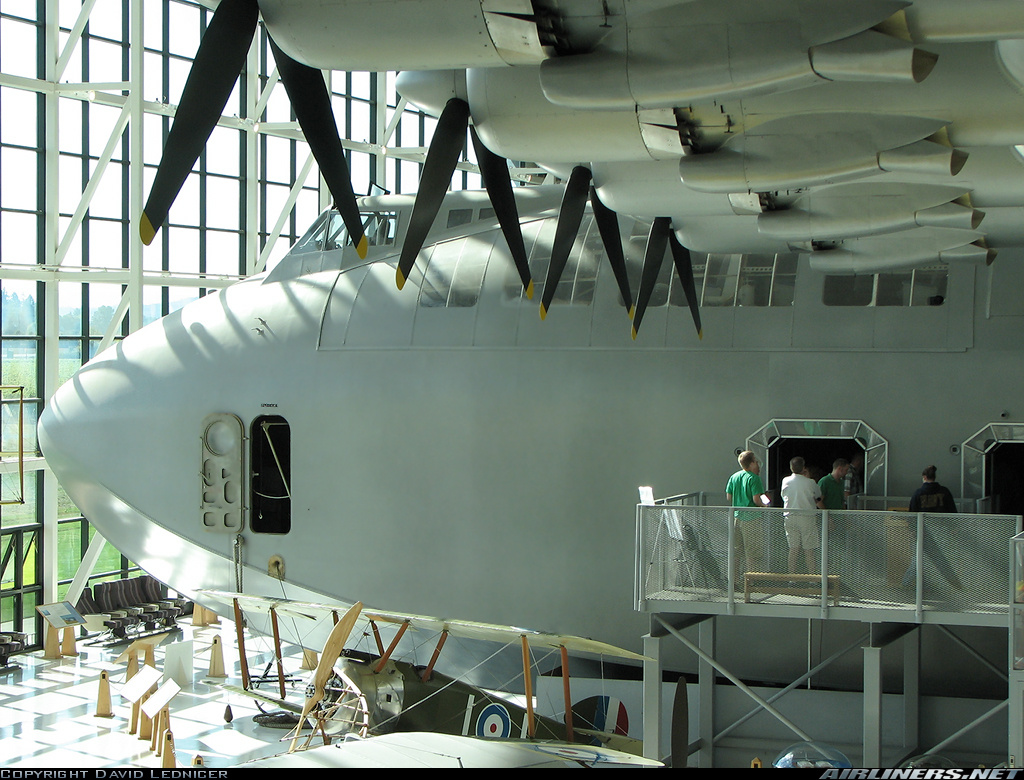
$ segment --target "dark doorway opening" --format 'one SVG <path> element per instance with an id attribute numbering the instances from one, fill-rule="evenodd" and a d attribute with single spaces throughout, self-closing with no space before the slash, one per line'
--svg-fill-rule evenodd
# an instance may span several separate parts
<path id="1" fill-rule="evenodd" d="M 250 526 L 253 532 L 281 534 L 289 533 L 291 524 L 290 467 L 291 452 L 289 424 L 282 416 L 261 416 L 254 420 L 250 428 L 251 444 L 251 503 Z"/>
<path id="2" fill-rule="evenodd" d="M 798 438 L 780 438 L 771 443 L 768 450 L 768 478 L 766 486 L 770 493 L 773 506 L 782 507 L 781 488 L 782 480 L 791 473 L 789 463 L 792 458 L 798 456 L 803 457 L 808 468 L 812 479 L 816 482 L 832 471 L 834 461 L 840 457 L 852 462 L 857 455 L 864 457 L 865 450 L 857 440 L 852 438 L 822 438 L 800 437 Z"/>
<path id="3" fill-rule="evenodd" d="M 991 512 L 1001 514 L 1024 515 L 1024 484 L 1021 479 L 1024 474 L 1024 442 L 1000 442 L 985 454 L 985 494 L 992 497 Z"/>

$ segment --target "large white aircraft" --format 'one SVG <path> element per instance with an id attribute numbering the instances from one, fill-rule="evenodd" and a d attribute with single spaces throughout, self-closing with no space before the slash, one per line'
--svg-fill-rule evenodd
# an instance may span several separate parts
<path id="1" fill-rule="evenodd" d="M 944 454 L 995 417 L 1012 418 L 1024 372 L 1017 348 L 1019 313 L 1003 291 L 1015 282 L 1024 218 L 1024 4 L 1010 0 L 775 0 L 533 0 L 222 0 L 200 50 L 140 227 L 148 240 L 159 229 L 237 74 L 260 15 L 279 50 L 277 65 L 336 201 L 275 269 L 194 303 L 133 335 L 88 363 L 49 403 L 39 422 L 39 445 L 70 496 L 104 536 L 160 580 L 188 594 L 203 588 L 349 603 L 579 634 L 634 649 L 649 626 L 632 608 L 635 486 L 722 490 L 746 435 L 770 418 L 863 419 L 894 439 L 890 468 L 905 474 L 888 485 L 909 495 L 923 463 L 934 462 L 951 482 L 958 464 Z M 404 93 L 441 116 L 417 197 L 354 198 L 318 68 L 401 69 Z M 799 255 L 792 306 L 709 308 L 691 280 L 703 252 L 739 265 L 742 253 Z M 947 268 L 949 283 L 924 307 L 850 309 L 821 302 L 823 276 L 922 266 Z M 771 652 L 748 660 L 758 679 L 780 679 L 803 664 L 807 641 L 780 633 Z M 469 122 L 489 192 L 444 195 Z M 510 187 L 503 159 L 534 161 L 566 179 L 566 188 Z M 1008 273 L 981 307 L 983 273 Z"/>
<path id="2" fill-rule="evenodd" d="M 955 0 L 685 0 L 222 0 L 201 46 L 143 219 L 142 234 L 150 241 L 213 126 L 236 79 L 260 15 L 267 26 L 281 75 L 299 120 L 358 245 L 362 247 L 348 175 L 326 93 L 316 69 L 403 71 L 399 88 L 407 98 L 441 117 L 424 169 L 418 207 L 398 271 L 400 287 L 416 258 L 472 124 L 474 146 L 525 286 L 531 282 L 507 193 L 507 171 L 501 158 L 535 161 L 567 179 L 563 219 L 566 239 L 556 246 L 551 274 L 556 280 L 587 196 L 631 217 L 665 218 L 658 232 L 672 230 L 684 248 L 702 252 L 800 252 L 828 272 L 865 273 L 944 262 L 990 263 L 999 247 L 1020 245 L 1024 237 L 1018 210 L 1024 203 L 1018 168 L 1024 118 L 1024 7 L 1014 0 L 982 0 L 966 6 Z"/>

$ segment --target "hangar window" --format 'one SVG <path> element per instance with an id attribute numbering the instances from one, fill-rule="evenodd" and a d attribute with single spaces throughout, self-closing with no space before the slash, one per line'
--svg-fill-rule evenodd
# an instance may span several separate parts
<path id="1" fill-rule="evenodd" d="M 251 502 L 251 531 L 259 533 L 286 534 L 290 531 L 291 522 L 290 467 L 290 429 L 286 420 L 279 416 L 261 416 L 254 419 L 250 429 L 251 451 Z"/>

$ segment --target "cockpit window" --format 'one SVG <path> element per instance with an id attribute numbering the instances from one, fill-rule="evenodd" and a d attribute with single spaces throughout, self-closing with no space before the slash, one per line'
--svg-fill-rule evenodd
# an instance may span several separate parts
<path id="1" fill-rule="evenodd" d="M 471 223 L 473 218 L 473 209 L 451 209 L 448 214 L 447 225 L 448 229 Z"/>
<path id="2" fill-rule="evenodd" d="M 322 214 L 307 233 L 296 244 L 289 253 L 294 254 L 342 249 L 349 243 L 348 231 L 340 214 L 334 209 Z M 380 246 L 393 245 L 396 237 L 398 216 L 396 212 L 375 212 L 361 212 L 363 228 L 370 246 Z"/>

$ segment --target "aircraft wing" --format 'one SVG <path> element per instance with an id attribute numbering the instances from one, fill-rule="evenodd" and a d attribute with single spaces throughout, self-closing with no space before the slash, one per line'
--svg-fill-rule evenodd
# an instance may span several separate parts
<path id="1" fill-rule="evenodd" d="M 422 732 L 396 733 L 363 739 L 350 739 L 336 744 L 250 762 L 244 767 L 265 769 L 358 768 L 393 767 L 414 768 L 550 768 L 664 766 L 660 762 L 604 748 L 562 743 L 507 741 Z"/>
<path id="2" fill-rule="evenodd" d="M 531 647 L 554 649 L 562 647 L 571 652 L 592 654 L 624 660 L 644 661 L 643 655 L 605 643 L 576 636 L 545 633 L 522 628 L 364 608 L 358 621 L 365 626 L 370 622 L 395 625 L 408 624 L 410 629 L 438 633 L 445 632 L 454 637 L 508 643 L 521 642 L 524 637 Z M 339 604 L 332 605 L 202 589 L 197 595 L 200 600 L 215 602 L 232 610 L 235 602 L 246 617 L 266 618 L 273 611 L 279 619 L 298 619 L 324 625 L 332 623 L 335 615 L 340 615 L 348 606 Z M 317 651 L 321 649 L 314 638 L 308 647 Z"/>
<path id="3" fill-rule="evenodd" d="M 302 710 L 301 706 L 280 698 L 267 695 L 255 689 L 246 689 L 239 686 L 209 680 L 205 683 L 246 698 L 255 699 L 274 706 L 276 708 L 297 714 L 301 714 Z"/>

